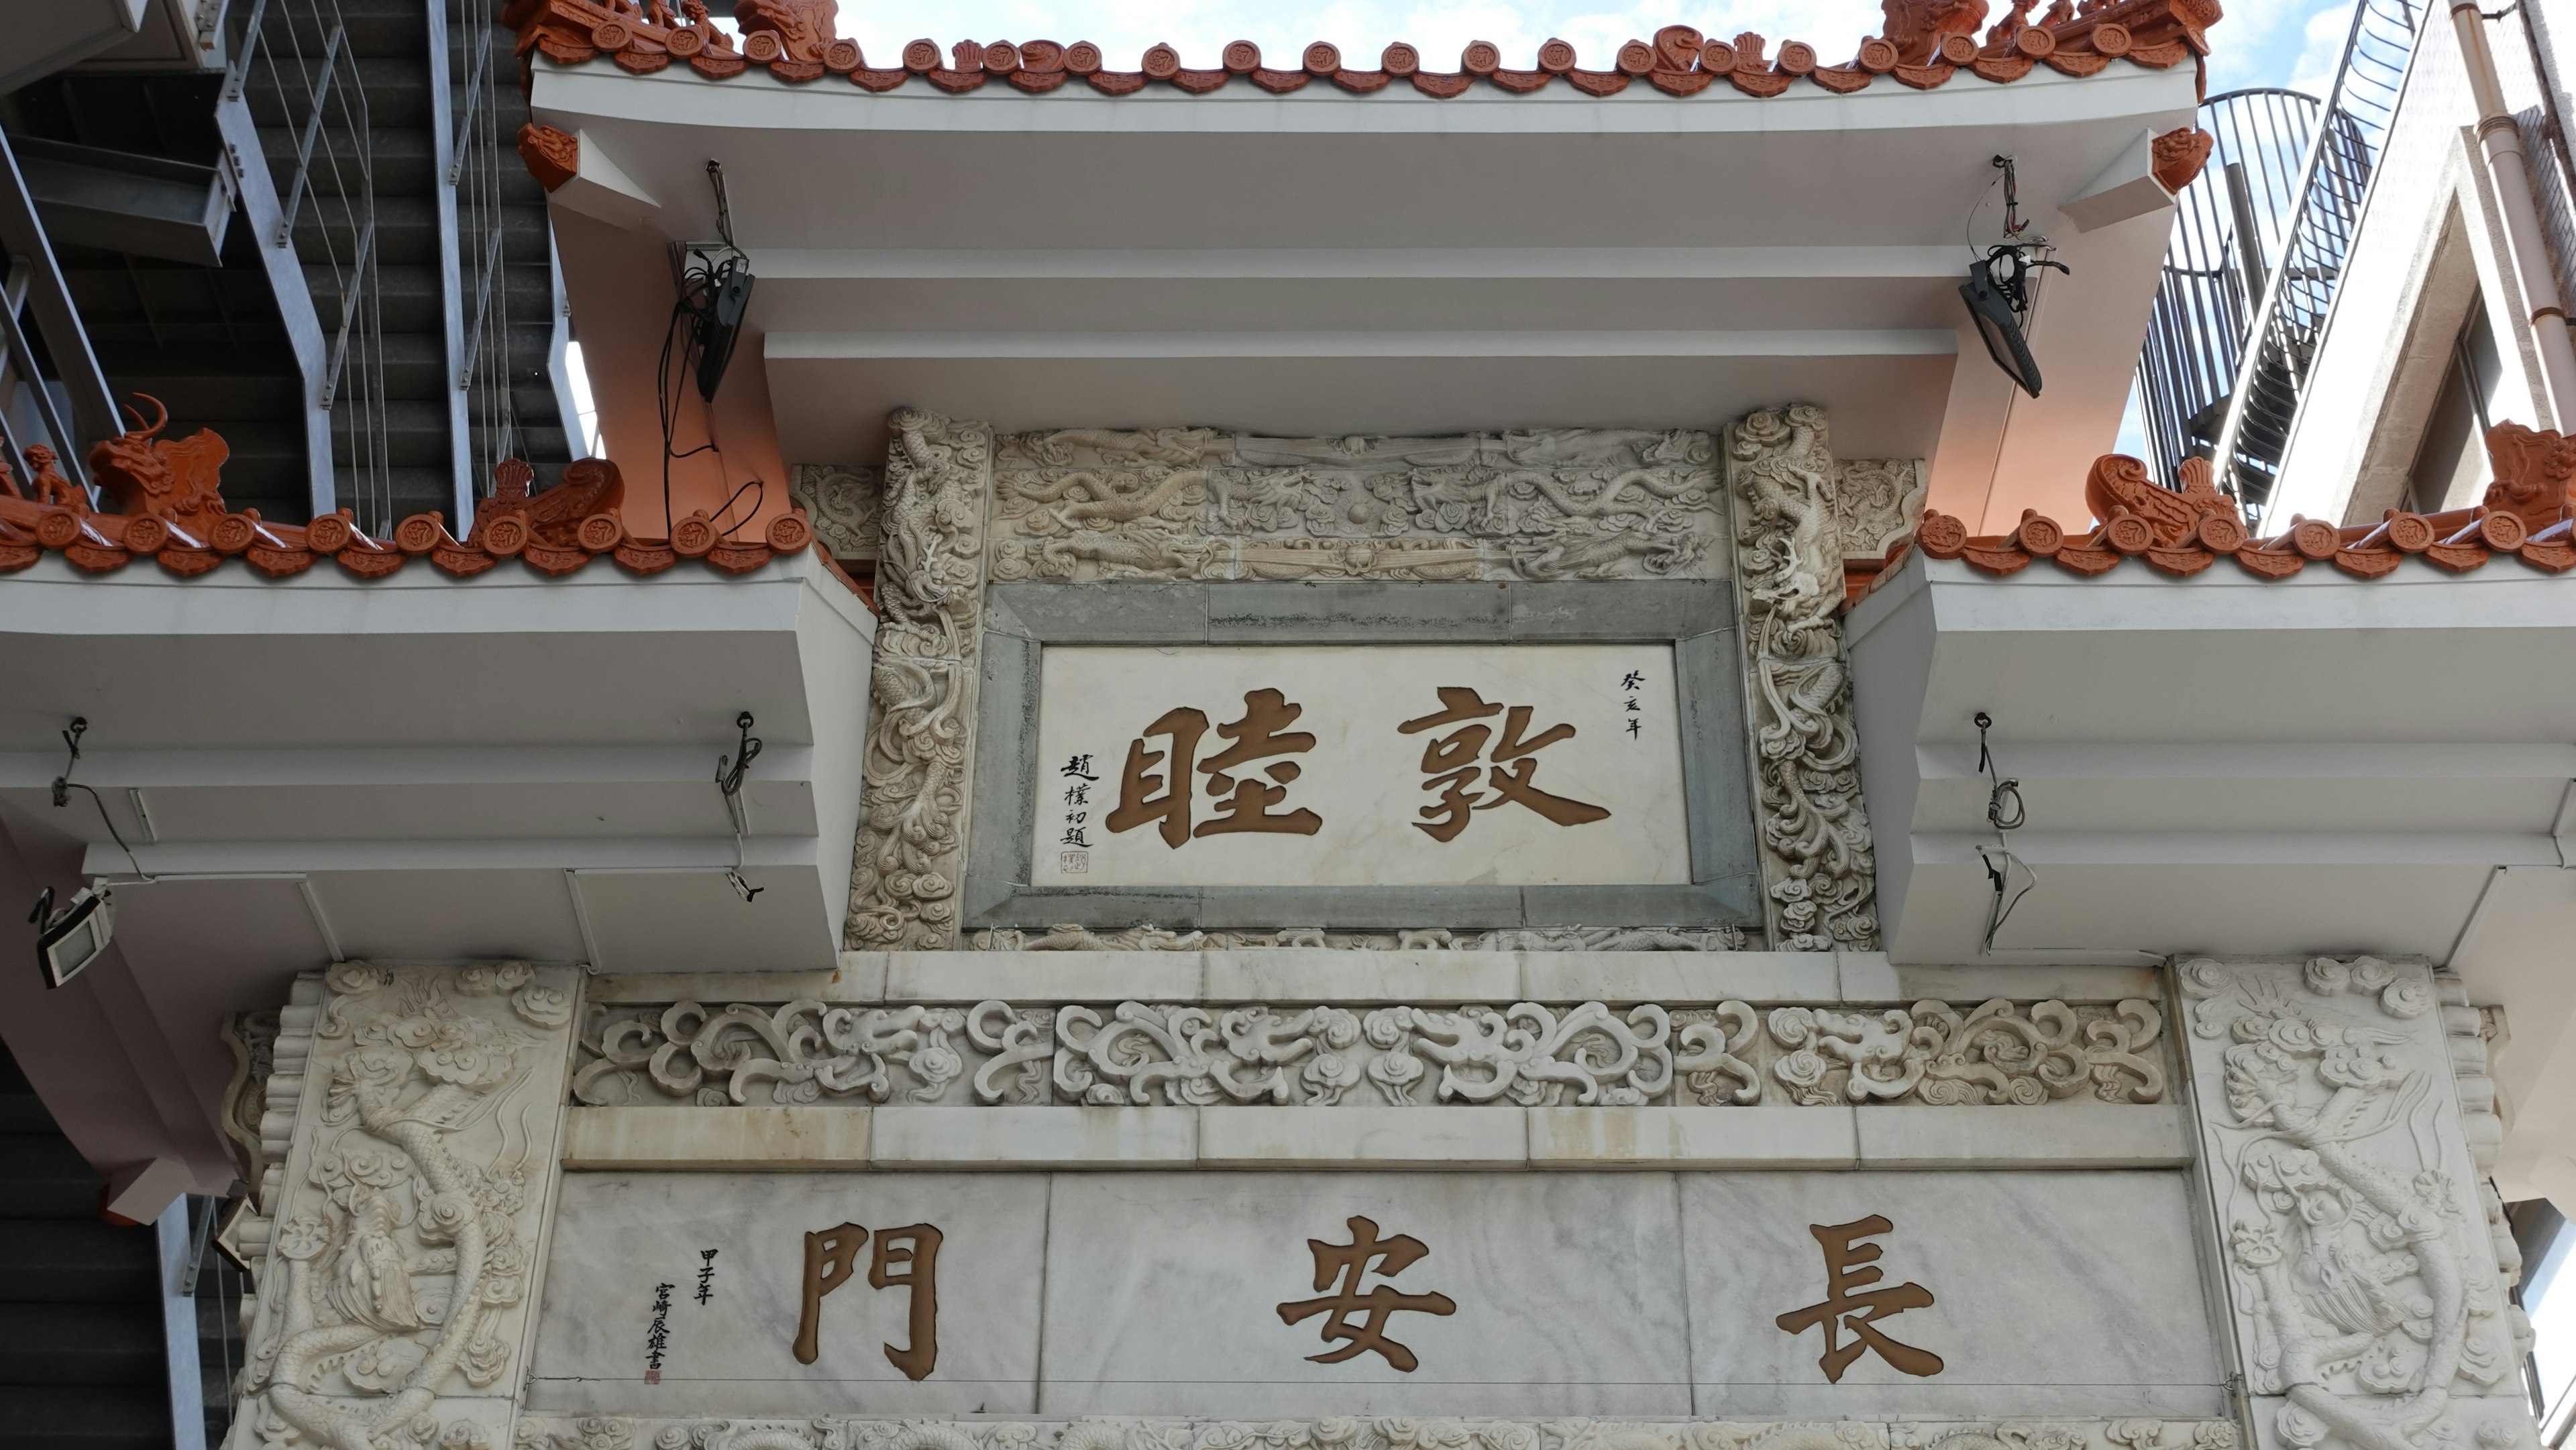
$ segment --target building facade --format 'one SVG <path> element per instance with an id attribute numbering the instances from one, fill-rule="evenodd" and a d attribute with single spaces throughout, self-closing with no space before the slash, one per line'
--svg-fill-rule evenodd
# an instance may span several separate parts
<path id="1" fill-rule="evenodd" d="M 458 512 L 250 514 L 225 493 L 223 441 L 183 418 L 96 439 L 87 474 L 0 498 L 0 591 L 16 673 L 3 872 L 14 889 L 111 890 L 114 939 L 62 987 L 0 980 L 0 1034 L 116 1216 L 215 1242 L 247 1274 L 222 1369 L 229 1450 L 1420 1450 L 2538 1450 L 2518 1201 L 2553 1195 L 2566 825 L 2571 462 L 2553 414 L 2486 426 L 2492 485 L 2362 529 L 2249 515 L 2207 467 L 2107 456 L 2159 286 L 2175 204 L 2213 150 L 2195 115 L 2216 6 L 2171 0 L 2006 11 L 1898 4 L 1856 49 L 1671 26 L 1610 56 L 1417 53 L 1107 57 L 1047 40 L 862 53 L 821 5 L 744 0 L 726 27 L 701 10 L 520 0 L 503 13 L 604 452 L 545 471 L 505 458 Z M 1981 329 L 1958 301 L 2010 249 L 2049 263 Z"/>

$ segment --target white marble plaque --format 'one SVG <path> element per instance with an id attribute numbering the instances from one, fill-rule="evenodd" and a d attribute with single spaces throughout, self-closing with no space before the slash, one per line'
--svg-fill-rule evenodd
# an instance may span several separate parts
<path id="1" fill-rule="evenodd" d="M 1681 1176 L 1698 1414 L 1729 1416 L 1958 1413 L 1964 1415 L 2223 1415 L 2228 1407 L 2195 1250 L 2185 1177 L 2173 1172 L 1865 1173 L 1694 1174 Z M 1858 1296 L 1918 1285 L 1932 1302 L 1882 1314 L 1869 1325 L 1891 1341 L 1938 1358 L 1937 1374 L 1914 1375 L 1867 1346 L 1828 1378 L 1822 1326 L 1786 1333 L 1776 1319 L 1831 1300 L 1825 1249 L 1810 1226 L 1837 1228 L 1878 1217 L 1890 1227 L 1858 1241 L 1879 1255 L 1850 1267 L 1879 1277 L 1845 1287 Z M 1839 1317 L 1838 1341 L 1846 1350 L 1860 1340 Z"/>
<path id="2" fill-rule="evenodd" d="M 1308 1173 L 1183 1171 L 944 1174 L 568 1174 L 542 1300 L 529 1407 L 566 1414 L 1196 1416 L 1243 1419 L 1324 1415 L 1702 1417 L 2220 1415 L 2226 1406 L 2182 1175 L 2174 1172 Z M 886 1352 L 915 1350 L 909 1288 L 873 1286 L 869 1252 L 819 1302 L 811 1363 L 797 1357 L 807 1234 L 850 1222 L 878 1231 L 922 1224 L 938 1227 L 936 1361 L 915 1381 Z M 1779 1324 L 1838 1298 L 1814 1226 L 1860 1225 L 1833 1324 L 1848 1357 L 1827 1374 L 1823 1323 Z M 1854 1328 L 1881 1295 L 1896 1296 L 1864 1324 L 1896 1348 L 1891 1359 Z"/>
<path id="3" fill-rule="evenodd" d="M 1043 1404 L 1046 1414 L 1264 1416 L 1302 1414 L 1684 1415 L 1690 1413 L 1680 1226 L 1672 1179 L 1666 1175 L 1262 1174 L 1059 1174 L 1051 1210 Z M 1337 1249 L 1360 1242 L 1353 1217 L 1373 1223 L 1381 1247 L 1401 1235 L 1419 1244 L 1420 1258 L 1373 1258 L 1355 1286 Z"/>
<path id="4" fill-rule="evenodd" d="M 1668 645 L 1048 647 L 1041 664 L 1032 883 L 1045 886 L 1682 884 L 1690 880 L 1673 653 Z"/>
<path id="5" fill-rule="evenodd" d="M 1047 1182 L 1036 1175 L 732 1175 L 575 1173 L 564 1180 L 545 1287 L 529 1403 L 532 1409 L 588 1413 L 1028 1413 L 1034 1409 Z M 897 1367 L 885 1349 L 911 1350 L 913 1288 L 871 1286 L 876 1231 L 924 1224 L 942 1234 L 933 1266 L 937 1359 L 917 1382 Z M 820 1298 L 814 1362 L 801 1364 L 795 1354 L 806 1272 L 806 1234 L 848 1223 L 871 1230 L 846 1279 Z M 919 1270 L 899 1252 L 917 1245 L 900 1239 L 884 1276 L 895 1281 Z M 657 1318 L 662 1328 L 658 1371 L 649 1360 Z M 700 1270 L 707 1270 L 707 1299 L 699 1302 Z"/>

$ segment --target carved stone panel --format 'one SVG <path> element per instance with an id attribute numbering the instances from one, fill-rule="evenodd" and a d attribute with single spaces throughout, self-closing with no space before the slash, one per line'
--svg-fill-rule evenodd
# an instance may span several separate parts
<path id="1" fill-rule="evenodd" d="M 1919 522 L 1927 498 L 1928 472 L 1922 459 L 1842 460 L 1836 485 L 1835 518 L 1840 537 L 1840 554 L 1846 559 L 1879 559 L 1896 539 L 1910 534 Z"/>
<path id="2" fill-rule="evenodd" d="M 843 1006 L 808 999 L 779 1005 L 622 1005 L 591 1010 L 571 1095 L 587 1106 L 972 1105 L 1419 1107 L 1456 1106 L 2040 1106 L 2053 1103 L 2156 1104 L 2167 1100 L 2168 1075 L 2160 1012 L 2143 999 L 2075 1007 L 2059 1001 L 1869 1008 L 1626 1005 L 1342 1005 L 1018 1004 Z"/>
<path id="3" fill-rule="evenodd" d="M 805 509 L 818 538 L 837 559 L 878 559 L 882 554 L 881 511 L 885 472 L 877 467 L 834 464 L 798 464 L 791 467 L 790 496 Z"/>
<path id="4" fill-rule="evenodd" d="M 1275 439 L 1182 428 L 1135 433 L 1081 428 L 997 439 L 992 574 L 1000 580 L 1193 579 L 1612 579 L 1724 577 L 1728 562 L 1713 439 L 1705 432 L 1636 430 L 1557 430 L 1432 438 Z"/>
<path id="5" fill-rule="evenodd" d="M 866 746 L 862 812 L 846 937 L 852 948 L 941 949 L 954 945 L 958 885 L 963 872 L 965 807 L 970 784 L 984 582 L 984 514 L 991 473 L 992 438 L 988 428 L 906 408 L 894 414 L 884 493 L 871 721 Z"/>
<path id="6" fill-rule="evenodd" d="M 2189 1052 L 2230 1296 L 2259 1435 L 2273 1450 L 2424 1450 L 2447 1444 L 2505 1450 L 2537 1441 L 2518 1373 L 2530 1329 L 2505 1292 L 2520 1263 L 2480 1160 L 2500 1136 L 2477 1018 L 2456 980 L 2437 977 L 2421 964 L 2317 957 L 2304 962 L 2186 961 L 2180 969 Z"/>
<path id="7" fill-rule="evenodd" d="M 263 1204 L 269 1223 L 232 1437 L 233 1447 L 481 1447 L 505 1436 L 525 1359 L 528 1305 L 541 1259 L 545 1196 L 551 1181 L 575 1001 L 572 970 L 504 963 L 452 968 L 392 968 L 351 961 L 330 968 L 314 1006 L 288 1008 L 296 1043 L 278 1042 L 277 1073 L 299 1056 L 290 1151 Z M 273 1095 L 271 1117 L 288 1107 Z"/>
<path id="8" fill-rule="evenodd" d="M 1727 432 L 1727 475 L 1736 510 L 1736 572 L 1748 669 L 1747 701 L 1765 892 L 1773 947 L 1794 950 L 1869 949 L 1877 945 L 1872 844 L 1859 778 L 1859 752 L 1838 614 L 1844 596 L 1837 485 L 1840 469 L 1829 448 L 1823 410 L 1798 404 L 1780 411 L 1749 414 Z"/>

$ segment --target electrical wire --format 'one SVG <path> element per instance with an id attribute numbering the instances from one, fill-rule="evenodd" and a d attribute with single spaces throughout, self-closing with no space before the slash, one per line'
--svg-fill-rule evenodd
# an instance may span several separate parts
<path id="1" fill-rule="evenodd" d="M 666 541 L 674 527 L 670 464 L 703 453 L 714 452 L 721 466 L 723 452 L 714 438 L 712 412 L 708 413 L 708 441 L 689 450 L 675 451 L 674 444 L 680 401 L 678 383 L 697 374 L 704 360 L 705 327 L 712 321 L 717 299 L 738 273 L 748 269 L 748 259 L 735 242 L 722 164 L 710 158 L 706 166 L 715 201 L 717 226 L 724 256 L 693 248 L 690 264 L 680 273 L 675 301 L 657 363 L 657 412 L 662 438 L 662 489 Z M 752 521 L 766 502 L 766 481 L 754 476 L 736 487 L 710 519 L 720 523 L 749 490 L 753 501 L 742 519 L 717 529 L 718 537 L 728 537 Z M 679 362 L 676 379 L 672 367 L 675 344 Z"/>
<path id="2" fill-rule="evenodd" d="M 79 790 L 89 795 L 107 831 L 128 860 L 139 883 L 152 883 L 156 879 L 140 866 L 139 860 L 113 821 L 97 791 L 88 785 L 70 780 L 70 775 L 81 759 L 80 741 L 88 727 L 85 717 L 75 716 L 61 734 L 69 753 L 64 772 L 51 783 L 52 803 L 57 808 L 66 807 L 70 791 Z"/>
<path id="3" fill-rule="evenodd" d="M 2000 777 L 1986 737 L 1993 723 L 1987 712 L 1979 711 L 1973 718 L 1979 732 L 1978 771 L 1992 783 L 1985 817 L 1997 835 L 1993 856 L 1984 845 L 1976 848 L 1991 883 L 1993 893 L 1979 951 L 1980 956 L 1990 955 L 1999 932 L 2019 903 L 2037 884 L 2037 872 L 2008 849 L 2004 836 L 2026 823 L 2026 808 L 2020 795 L 2018 778 Z M 2016 867 L 2023 873 L 2026 883 L 2006 900 L 2011 871 Z"/>

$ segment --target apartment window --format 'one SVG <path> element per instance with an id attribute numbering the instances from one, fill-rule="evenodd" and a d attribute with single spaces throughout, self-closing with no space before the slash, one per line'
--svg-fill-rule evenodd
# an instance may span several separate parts
<path id="1" fill-rule="evenodd" d="M 2431 513 L 2476 502 L 2489 476 L 2484 436 L 2491 422 L 2491 402 L 2501 366 L 2497 346 L 2481 297 L 2472 297 L 2466 321 L 2450 350 L 2447 370 L 2410 472 L 2404 507 L 2417 513 Z"/>

